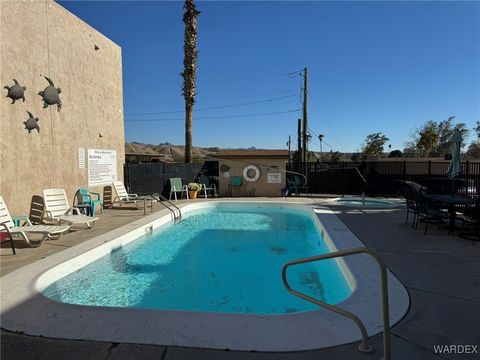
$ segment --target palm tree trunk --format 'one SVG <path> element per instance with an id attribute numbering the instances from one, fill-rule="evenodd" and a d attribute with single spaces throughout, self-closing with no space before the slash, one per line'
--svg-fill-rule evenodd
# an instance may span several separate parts
<path id="1" fill-rule="evenodd" d="M 192 124 L 193 106 L 195 102 L 196 92 L 196 72 L 198 55 L 197 44 L 197 17 L 200 13 L 196 8 L 193 0 L 185 0 L 184 9 L 183 21 L 185 25 L 184 40 L 184 71 L 180 74 L 183 78 L 183 95 L 185 99 L 185 163 L 192 163 Z"/>
<path id="2" fill-rule="evenodd" d="M 184 159 L 185 163 L 191 163 L 192 161 L 192 122 L 193 104 L 189 103 L 186 103 L 185 108 L 185 157 Z"/>

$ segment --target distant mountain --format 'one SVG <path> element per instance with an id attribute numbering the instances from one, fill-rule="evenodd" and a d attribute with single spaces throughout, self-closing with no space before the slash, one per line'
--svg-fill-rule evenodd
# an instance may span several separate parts
<path id="1" fill-rule="evenodd" d="M 125 143 L 125 150 L 126 154 L 134 154 L 157 155 L 159 156 L 161 161 L 168 162 L 183 161 L 184 157 L 184 146 L 174 145 L 167 142 L 156 145 L 150 144 L 145 144 L 138 142 Z M 192 147 L 192 153 L 194 158 L 205 158 L 209 156 L 214 156 L 219 149 L 215 147 L 208 148 Z"/>
<path id="2" fill-rule="evenodd" d="M 140 143 L 140 142 L 133 141 L 133 142 L 125 144 L 125 150 L 126 154 L 134 154 L 159 155 L 159 161 L 170 162 L 184 161 L 184 145 L 174 145 L 168 142 L 161 143 L 157 145 Z M 197 147 L 192 148 L 193 157 L 202 159 L 209 156 L 214 157 L 221 148 L 215 147 L 209 147 L 207 148 Z M 222 150 L 262 150 L 264 149 L 253 146 L 252 147 L 240 148 L 222 148 Z"/>

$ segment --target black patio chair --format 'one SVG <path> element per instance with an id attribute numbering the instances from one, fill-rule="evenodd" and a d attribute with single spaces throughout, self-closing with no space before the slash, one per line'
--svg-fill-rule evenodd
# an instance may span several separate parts
<path id="1" fill-rule="evenodd" d="M 413 214 L 413 217 L 412 228 L 414 228 L 416 223 L 416 219 L 418 214 L 418 211 L 416 201 L 415 191 L 408 187 L 404 187 L 403 191 L 404 191 L 406 203 L 406 210 L 407 208 L 405 224 L 409 223 L 408 222 L 409 214 Z"/>
<path id="2" fill-rule="evenodd" d="M 480 197 L 476 201 L 474 206 L 468 207 L 461 213 L 461 219 L 463 223 L 462 228 L 463 232 L 459 236 L 463 238 L 474 240 L 480 240 Z M 474 233 L 465 232 L 469 228 L 473 228 Z"/>
<path id="3" fill-rule="evenodd" d="M 427 232 L 429 223 L 437 224 L 437 228 L 442 228 L 444 221 L 449 219 L 449 215 L 441 209 L 434 207 L 432 207 L 427 198 L 423 196 L 422 192 L 417 192 L 416 195 L 415 200 L 417 211 L 418 211 L 416 219 L 415 229 L 418 229 L 418 222 L 425 222 L 425 228 L 424 233 L 426 236 Z"/>

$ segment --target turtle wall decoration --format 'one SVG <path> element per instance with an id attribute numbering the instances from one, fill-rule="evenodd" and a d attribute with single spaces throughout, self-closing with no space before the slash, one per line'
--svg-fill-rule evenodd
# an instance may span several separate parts
<path id="1" fill-rule="evenodd" d="M 31 112 L 27 111 L 29 118 L 24 122 L 22 123 L 25 125 L 25 129 L 28 130 L 28 133 L 35 129 L 39 132 L 40 130 L 40 128 L 38 124 L 39 118 L 34 118 L 33 114 Z"/>
<path id="2" fill-rule="evenodd" d="M 57 105 L 57 110 L 60 111 L 62 106 L 62 103 L 59 94 L 61 93 L 61 89 L 59 88 L 55 88 L 55 86 L 52 80 L 45 76 L 43 77 L 48 81 L 49 85 L 42 91 L 38 93 L 42 98 L 44 102 L 44 104 L 43 108 L 47 108 L 50 105 Z"/>
<path id="3" fill-rule="evenodd" d="M 14 83 L 14 85 L 10 86 L 4 86 L 4 89 L 7 89 L 8 92 L 6 96 L 12 100 L 12 104 L 14 104 L 16 100 L 22 99 L 24 103 L 25 101 L 25 93 L 26 87 L 20 85 L 16 79 L 13 79 Z"/>

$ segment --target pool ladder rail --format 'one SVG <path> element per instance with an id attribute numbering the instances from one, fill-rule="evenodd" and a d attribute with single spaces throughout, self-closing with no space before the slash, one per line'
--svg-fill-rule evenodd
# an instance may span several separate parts
<path id="1" fill-rule="evenodd" d="M 147 207 L 150 207 L 150 211 L 153 212 L 154 205 L 157 200 L 153 195 L 145 195 L 147 196 L 142 196 L 137 199 L 142 200 L 143 200 L 143 204 L 144 214 L 145 216 L 147 213 Z"/>
<path id="2" fill-rule="evenodd" d="M 156 198 L 157 202 L 161 204 L 171 212 L 174 223 L 176 223 L 182 220 L 182 214 L 180 209 L 173 203 L 161 194 L 154 194 L 153 197 Z"/>
<path id="3" fill-rule="evenodd" d="M 293 289 L 288 282 L 286 273 L 288 268 L 292 266 L 312 262 L 341 257 L 364 253 L 368 254 L 375 259 L 379 266 L 381 275 L 382 307 L 383 329 L 383 337 L 384 353 L 383 360 L 391 360 L 390 330 L 389 321 L 388 289 L 386 268 L 385 264 L 378 254 L 367 248 L 352 248 L 354 249 L 343 250 L 321 255 L 303 258 L 290 261 L 284 264 L 282 268 L 282 278 L 284 286 L 291 294 L 350 319 L 358 326 L 362 336 L 362 341 L 358 348 L 362 352 L 370 353 L 374 350 L 368 341 L 368 334 L 362 321 L 354 314 L 338 307 L 321 301 Z"/>

